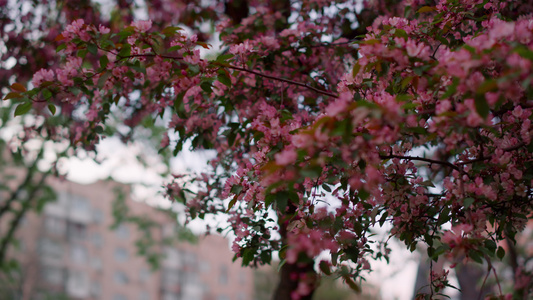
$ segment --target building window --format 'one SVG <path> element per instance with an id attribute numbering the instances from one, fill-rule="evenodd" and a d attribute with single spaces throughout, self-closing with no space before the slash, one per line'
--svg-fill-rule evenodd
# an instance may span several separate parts
<path id="1" fill-rule="evenodd" d="M 179 274 L 177 270 L 169 269 L 163 269 L 162 274 L 162 282 L 164 287 L 174 287 L 177 285 L 179 285 L 180 281 Z"/>
<path id="2" fill-rule="evenodd" d="M 114 256 L 115 260 L 119 262 L 123 262 L 128 260 L 128 253 L 126 249 L 124 248 L 116 248 L 114 252 Z"/>
<path id="3" fill-rule="evenodd" d="M 99 298 L 101 295 L 101 286 L 100 282 L 94 281 L 91 285 L 91 295 L 95 297 L 95 298 Z"/>
<path id="4" fill-rule="evenodd" d="M 224 285 L 228 284 L 228 269 L 226 265 L 222 265 L 220 266 L 219 279 L 219 284 Z"/>
<path id="5" fill-rule="evenodd" d="M 115 229 L 115 233 L 118 238 L 124 239 L 128 239 L 130 235 L 130 231 L 126 224 L 121 224 Z"/>
<path id="6" fill-rule="evenodd" d="M 247 275 L 246 272 L 241 270 L 239 274 L 239 283 L 242 284 L 246 283 L 246 279 Z"/>
<path id="7" fill-rule="evenodd" d="M 211 268 L 210 269 L 210 265 L 209 263 L 205 261 L 201 261 L 199 264 L 199 270 L 204 273 L 205 273 L 209 272 Z"/>
<path id="8" fill-rule="evenodd" d="M 113 300 L 128 300 L 128 299 L 125 295 L 119 294 L 115 294 L 112 299 Z"/>
<path id="9" fill-rule="evenodd" d="M 165 247 L 164 250 L 164 254 L 165 256 L 164 261 L 164 265 L 170 268 L 181 268 L 182 264 L 181 259 L 183 258 L 181 253 L 179 250 L 172 247 Z"/>
<path id="10" fill-rule="evenodd" d="M 41 275 L 45 282 L 52 285 L 61 285 L 64 283 L 65 279 L 65 271 L 61 268 L 49 266 L 43 266 L 41 271 Z"/>
<path id="11" fill-rule="evenodd" d="M 197 268 L 198 260 L 197 255 L 193 253 L 190 252 L 186 252 L 184 255 L 184 259 L 185 265 L 193 268 Z"/>
<path id="12" fill-rule="evenodd" d="M 46 216 L 44 222 L 44 228 L 47 233 L 54 235 L 61 236 L 65 236 L 67 230 L 66 221 L 63 219 L 55 217 L 50 216 Z"/>
<path id="13" fill-rule="evenodd" d="M 100 248 L 103 244 L 103 239 L 100 233 L 99 233 L 96 232 L 91 235 L 91 241 L 94 246 Z"/>
<path id="14" fill-rule="evenodd" d="M 47 238 L 42 238 L 40 241 L 40 246 L 39 248 L 43 258 L 46 259 L 62 259 L 64 254 L 62 245 L 51 240 Z"/>
<path id="15" fill-rule="evenodd" d="M 73 271 L 69 273 L 69 277 L 67 283 L 67 293 L 71 296 L 78 298 L 84 298 L 89 296 L 90 292 L 90 286 L 89 279 L 86 273 L 79 271 Z"/>
<path id="16" fill-rule="evenodd" d="M 70 251 L 71 255 L 71 260 L 77 263 L 86 263 L 88 259 L 88 253 L 87 249 L 83 246 L 78 244 L 72 244 L 71 247 Z"/>
<path id="17" fill-rule="evenodd" d="M 140 282 L 144 282 L 148 281 L 151 275 L 151 273 L 148 269 L 144 268 L 140 270 L 140 272 L 139 276 Z"/>
<path id="18" fill-rule="evenodd" d="M 162 299 L 165 300 L 178 300 L 180 299 L 179 295 L 178 295 L 174 293 L 168 292 L 164 292 Z"/>
<path id="19" fill-rule="evenodd" d="M 71 201 L 71 207 L 74 211 L 87 212 L 90 210 L 90 206 L 89 201 L 88 199 L 82 196 L 78 195 L 72 195 L 71 193 L 70 197 Z"/>
<path id="20" fill-rule="evenodd" d="M 14 247 L 21 253 L 25 253 L 27 250 L 27 245 L 25 241 L 23 240 L 14 240 L 13 243 Z"/>
<path id="21" fill-rule="evenodd" d="M 127 276 L 124 272 L 120 271 L 116 271 L 114 274 L 114 281 L 119 284 L 127 284 L 129 281 Z"/>
<path id="22" fill-rule="evenodd" d="M 86 231 L 87 233 L 86 227 L 84 224 L 72 222 L 68 222 L 67 226 L 68 234 L 69 241 L 80 241 L 85 239 L 86 237 Z"/>
<path id="23" fill-rule="evenodd" d="M 92 268 L 97 269 L 95 270 L 100 270 L 102 267 L 102 261 L 97 257 L 93 257 L 91 260 L 91 264 Z"/>
<path id="24" fill-rule="evenodd" d="M 142 291 L 139 295 L 139 296 L 138 300 L 149 300 L 151 299 L 149 293 L 145 291 Z"/>
<path id="25" fill-rule="evenodd" d="M 97 209 L 93 209 L 93 210 L 92 214 L 94 223 L 100 224 L 103 223 L 104 217 L 103 212 L 101 210 Z"/>

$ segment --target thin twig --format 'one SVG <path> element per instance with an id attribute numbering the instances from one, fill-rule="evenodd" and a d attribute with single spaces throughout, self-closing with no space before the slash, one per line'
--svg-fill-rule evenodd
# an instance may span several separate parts
<path id="1" fill-rule="evenodd" d="M 306 88 L 318 93 L 335 98 L 339 98 L 338 94 L 328 91 L 316 88 L 304 83 L 271 75 L 265 74 L 260 72 L 229 64 L 224 64 L 215 62 L 205 61 L 209 63 L 213 63 L 222 67 L 226 67 L 230 69 L 237 70 L 245 72 L 256 75 L 261 77 L 279 81 Z M 117 61 L 130 58 L 143 57 L 153 57 L 158 56 L 164 58 L 178 60 L 183 60 L 183 57 L 177 56 L 159 55 L 147 53 L 148 54 L 137 54 L 125 56 L 116 56 L 118 57 Z"/>
<path id="2" fill-rule="evenodd" d="M 481 300 L 481 298 L 483 294 L 483 289 L 489 276 L 490 276 L 490 274 L 492 267 L 493 266 L 489 265 L 486 276 L 485 277 L 481 286 L 478 297 L 478 300 Z"/>
<path id="3" fill-rule="evenodd" d="M 489 156 L 473 159 L 460 162 L 456 162 L 455 165 L 464 165 L 487 160 L 491 159 L 494 156 L 492 155 Z M 508 152 L 516 150 L 526 145 L 524 142 L 521 142 L 516 145 L 506 148 L 503 149 L 504 152 Z"/>
<path id="4" fill-rule="evenodd" d="M 27 196 L 19 211 L 16 212 L 13 220 L 11 221 L 9 230 L 6 235 L 2 239 L 0 245 L 0 262 L 2 266 L 6 263 L 7 249 L 13 239 L 15 232 L 20 224 L 24 216 L 30 208 L 34 202 L 37 194 L 40 190 L 44 183 L 48 173 L 44 173 L 39 181 L 36 186 L 32 187 L 31 192 Z"/>
<path id="5" fill-rule="evenodd" d="M 496 272 L 496 270 L 493 266 L 492 269 L 492 270 L 496 279 L 497 284 L 499 289 L 500 296 L 502 296 L 503 295 L 501 287 L 499 278 Z"/>
<path id="6" fill-rule="evenodd" d="M 425 158 L 423 157 L 394 155 L 390 154 L 392 155 L 380 155 L 378 156 L 382 159 L 391 159 L 395 158 L 408 160 L 421 161 L 443 165 L 451 168 L 456 170 L 460 172 L 464 171 L 457 166 L 451 163 L 446 161 L 442 161 Z"/>

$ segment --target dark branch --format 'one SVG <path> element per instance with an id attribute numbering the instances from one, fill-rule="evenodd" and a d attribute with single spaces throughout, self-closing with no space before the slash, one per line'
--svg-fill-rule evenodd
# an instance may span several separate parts
<path id="1" fill-rule="evenodd" d="M 397 155 L 380 155 L 379 157 L 382 159 L 391 159 L 395 158 L 408 160 L 419 161 L 423 161 L 425 162 L 437 164 L 449 167 L 456 170 L 460 172 L 464 172 L 459 167 L 449 162 L 430 159 L 422 157 L 403 156 Z"/>
<path id="2" fill-rule="evenodd" d="M 233 65 L 220 63 L 216 62 L 209 62 L 219 66 L 241 71 L 256 75 L 261 77 L 279 81 L 306 88 L 311 90 L 317 93 L 321 94 L 335 98 L 339 98 L 337 94 L 329 91 L 319 89 L 311 86 L 307 84 L 283 78 L 270 75 L 264 74 L 260 72 Z M 151 54 L 137 54 L 135 55 L 121 56 L 117 56 L 119 61 L 125 59 L 140 57 L 153 57 L 158 56 L 164 58 L 178 60 L 183 60 L 183 57 L 178 56 L 174 56 Z"/>

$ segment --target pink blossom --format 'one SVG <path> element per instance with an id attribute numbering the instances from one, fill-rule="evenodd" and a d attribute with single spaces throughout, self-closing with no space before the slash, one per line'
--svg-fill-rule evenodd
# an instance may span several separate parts
<path id="1" fill-rule="evenodd" d="M 429 46 L 428 46 L 423 43 L 417 43 L 413 40 L 409 39 L 406 45 L 407 54 L 412 57 L 417 57 L 423 60 L 428 60 L 430 55 L 429 48 Z"/>
<path id="2" fill-rule="evenodd" d="M 500 39 L 507 38 L 514 33 L 515 24 L 511 22 L 506 22 L 497 20 L 499 22 L 495 22 L 493 27 L 492 28 L 489 32 L 489 36 L 493 39 Z"/>
<path id="3" fill-rule="evenodd" d="M 82 19 L 78 19 L 74 21 L 69 25 L 67 25 L 63 34 L 66 38 L 72 38 L 76 35 L 80 35 L 79 34 L 84 24 L 84 20 Z"/>
<path id="4" fill-rule="evenodd" d="M 247 40 L 237 45 L 234 45 L 230 47 L 230 53 L 234 54 L 235 55 L 245 54 L 249 52 L 253 51 L 253 47 L 251 43 Z"/>
<path id="5" fill-rule="evenodd" d="M 200 51 L 201 50 L 197 49 L 196 50 L 195 49 L 191 55 L 184 56 L 184 61 L 191 64 L 196 64 L 200 63 Z"/>
<path id="6" fill-rule="evenodd" d="M 134 27 L 136 32 L 140 32 L 143 33 L 148 31 L 152 26 L 152 21 L 150 20 L 140 20 L 132 22 L 130 26 Z"/>
<path id="7" fill-rule="evenodd" d="M 169 139 L 168 132 L 165 132 L 163 135 L 160 145 L 161 148 L 164 148 L 168 146 L 170 141 Z"/>
<path id="8" fill-rule="evenodd" d="M 36 87 L 40 86 L 43 82 L 48 81 L 53 81 L 54 79 L 54 74 L 53 70 L 49 70 L 41 69 L 35 73 L 33 77 L 32 82 L 33 86 Z"/>
<path id="9" fill-rule="evenodd" d="M 276 154 L 275 156 L 276 164 L 284 166 L 287 165 L 291 164 L 295 162 L 297 158 L 297 154 L 295 150 L 293 149 L 286 149 L 281 152 Z"/>
<path id="10" fill-rule="evenodd" d="M 110 28 L 108 28 L 102 25 L 99 25 L 99 32 L 102 34 L 106 34 L 110 33 Z"/>

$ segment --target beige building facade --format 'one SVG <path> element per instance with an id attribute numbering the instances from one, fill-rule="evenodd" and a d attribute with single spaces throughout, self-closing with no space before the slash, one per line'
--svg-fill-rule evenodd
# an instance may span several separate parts
<path id="1" fill-rule="evenodd" d="M 11 256 L 19 260 L 21 273 L 18 291 L 11 296 L 0 296 L 0 300 L 17 298 L 24 299 L 140 300 L 252 300 L 254 291 L 253 270 L 241 267 L 239 261 L 232 263 L 233 253 L 229 250 L 228 239 L 215 235 L 200 237 L 197 244 L 180 243 L 173 246 L 162 246 L 158 242 L 172 232 L 176 222 L 167 214 L 145 204 L 125 198 L 125 202 L 130 215 L 154 221 L 157 225 L 148 232 L 156 243 L 153 248 L 165 255 L 159 269 L 152 270 L 145 257 L 138 255 L 137 242 L 145 233 L 132 223 L 123 223 L 114 229 L 109 229 L 115 222 L 112 204 L 115 198 L 115 188 L 125 189 L 123 185 L 108 181 L 100 181 L 86 186 L 66 181 L 50 181 L 50 185 L 57 191 L 57 201 L 47 204 L 39 215 L 32 212 L 26 216 L 23 223 L 17 231 L 18 247 L 12 247 Z"/>

